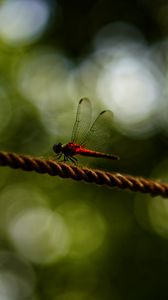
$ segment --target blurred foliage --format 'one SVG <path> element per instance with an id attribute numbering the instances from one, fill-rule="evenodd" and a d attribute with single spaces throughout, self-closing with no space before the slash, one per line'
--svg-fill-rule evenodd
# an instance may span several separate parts
<path id="1" fill-rule="evenodd" d="M 54 158 L 52 147 L 54 143 L 69 141 L 79 99 L 83 97 L 90 97 L 93 108 L 93 120 L 102 109 L 111 109 L 114 115 L 112 123 L 107 124 L 111 131 L 111 138 L 105 141 L 107 152 L 117 154 L 121 158 L 119 162 L 94 159 L 79 158 L 79 165 L 94 167 L 102 169 L 168 180 L 168 102 L 167 98 L 168 58 L 168 1 L 130 0 L 120 0 L 116 1 L 104 0 L 85 1 L 51 0 L 0 0 L 0 132 L 1 150 Z M 60 300 L 82 300 L 163 299 L 167 296 L 168 226 L 168 208 L 167 199 L 142 195 L 100 187 L 49 176 L 1 168 L 0 177 L 0 299 L 5 300 L 43 299 Z M 103 143 L 102 138 L 98 137 L 96 145 Z M 108 128 L 104 124 L 104 132 Z"/>

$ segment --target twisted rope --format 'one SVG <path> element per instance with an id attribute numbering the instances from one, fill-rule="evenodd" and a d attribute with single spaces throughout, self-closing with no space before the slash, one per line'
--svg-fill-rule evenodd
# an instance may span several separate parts
<path id="1" fill-rule="evenodd" d="M 37 158 L 25 155 L 18 155 L 14 153 L 6 152 L 0 152 L 0 166 L 8 166 L 14 169 L 18 169 L 19 168 L 25 171 L 34 171 L 42 174 L 46 173 L 52 176 L 59 176 L 63 178 L 71 178 L 75 180 L 83 180 L 89 183 L 95 183 L 99 185 L 106 185 L 112 187 L 117 187 L 121 189 L 127 189 L 136 192 L 149 193 L 153 196 L 159 195 L 163 197 L 168 197 L 168 184 L 152 180 L 141 178 L 143 177 L 134 177 L 129 175 L 125 175 L 118 173 L 114 173 L 106 172 L 99 170 L 95 170 L 88 168 L 80 168 L 73 165 L 69 165 L 65 163 L 59 163 L 54 160 Z"/>

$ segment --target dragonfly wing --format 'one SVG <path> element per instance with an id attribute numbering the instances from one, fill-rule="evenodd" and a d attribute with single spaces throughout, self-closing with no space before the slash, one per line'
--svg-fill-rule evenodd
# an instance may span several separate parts
<path id="1" fill-rule="evenodd" d="M 106 152 L 106 150 L 110 143 L 112 139 L 113 129 L 112 130 L 113 118 L 113 114 L 111 110 L 103 110 L 98 116 L 91 127 L 89 131 L 85 141 L 85 146 L 89 149 L 104 152 Z"/>
<path id="2" fill-rule="evenodd" d="M 79 102 L 77 110 L 76 118 L 73 129 L 72 134 L 71 141 L 77 143 L 82 143 L 86 136 L 90 127 L 91 123 L 91 119 L 92 115 L 91 114 L 92 112 L 91 107 L 91 103 L 89 99 L 87 98 L 82 98 Z"/>

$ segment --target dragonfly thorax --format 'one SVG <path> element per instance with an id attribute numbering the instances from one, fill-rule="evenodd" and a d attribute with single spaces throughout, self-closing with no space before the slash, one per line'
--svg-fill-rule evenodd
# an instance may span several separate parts
<path id="1" fill-rule="evenodd" d="M 59 144 L 54 144 L 53 147 L 54 152 L 58 154 L 62 152 L 63 147 L 62 143 L 57 143 Z"/>
<path id="2" fill-rule="evenodd" d="M 63 152 L 65 156 L 73 156 L 77 154 L 76 151 L 76 150 L 80 148 L 80 145 L 76 144 L 72 142 L 70 142 L 64 145 L 62 145 L 62 152 Z"/>

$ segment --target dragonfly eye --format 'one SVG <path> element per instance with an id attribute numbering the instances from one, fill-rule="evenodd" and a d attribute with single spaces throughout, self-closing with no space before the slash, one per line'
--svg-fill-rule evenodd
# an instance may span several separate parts
<path id="1" fill-rule="evenodd" d="M 60 143 L 56 144 L 54 144 L 53 147 L 53 151 L 56 153 L 61 153 L 62 151 L 62 144 Z"/>

